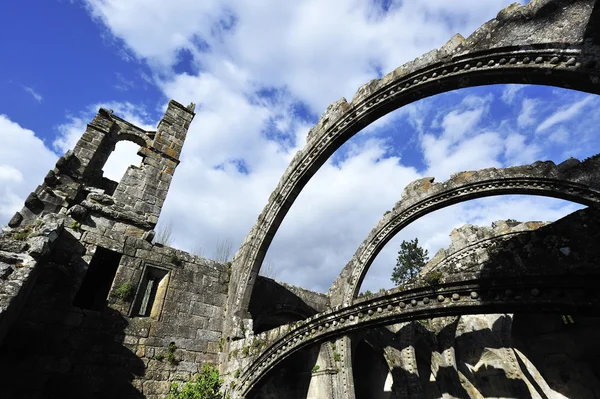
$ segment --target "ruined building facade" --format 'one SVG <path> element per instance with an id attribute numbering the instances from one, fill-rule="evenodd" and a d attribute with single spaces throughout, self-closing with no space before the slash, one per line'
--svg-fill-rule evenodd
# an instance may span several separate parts
<path id="1" fill-rule="evenodd" d="M 487 397 L 600 398 L 600 372 L 594 360 L 600 353 L 597 337 L 600 311 L 600 246 L 600 156 L 554 164 L 548 161 L 510 168 L 462 172 L 439 184 L 431 176 L 412 182 L 368 235 L 325 295 L 257 276 L 275 232 L 305 184 L 342 144 L 371 122 L 408 103 L 457 88 L 496 83 L 526 83 L 543 84 L 600 94 L 600 4 L 595 0 L 532 0 L 526 5 L 510 5 L 466 39 L 457 34 L 442 46 L 359 88 L 351 102 L 342 99 L 330 105 L 308 135 L 305 147 L 298 151 L 231 263 L 222 264 L 153 242 L 155 228 L 194 115 L 194 107 L 171 101 L 155 132 L 141 129 L 101 108 L 72 151 L 67 152 L 31 194 L 0 237 L 0 377 L 2 398 L 166 398 L 172 382 L 188 380 L 206 364 L 216 365 L 224 378 L 224 393 L 231 398 L 482 398 Z M 534 194 L 573 201 L 588 207 L 551 224 L 498 222 L 491 229 L 467 226 L 452 233 L 452 247 L 438 253 L 414 283 L 368 297 L 358 297 L 360 285 L 376 255 L 395 234 L 424 215 L 447 206 L 480 197 L 506 194 Z M 124 139 L 140 145 L 141 166 L 130 166 L 119 183 L 103 177 L 102 168 L 116 144 Z"/>

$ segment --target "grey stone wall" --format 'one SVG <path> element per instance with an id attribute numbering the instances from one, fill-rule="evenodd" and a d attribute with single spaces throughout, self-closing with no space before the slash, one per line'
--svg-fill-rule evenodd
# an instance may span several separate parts
<path id="1" fill-rule="evenodd" d="M 162 398 L 167 394 L 172 381 L 186 381 L 206 363 L 216 364 L 223 344 L 221 337 L 224 309 L 230 272 L 229 267 L 173 248 L 151 243 L 155 226 L 168 190 L 193 115 L 193 105 L 185 108 L 172 100 L 155 133 L 144 131 L 102 108 L 89 125 L 74 149 L 61 158 L 42 183 L 28 198 L 23 209 L 14 216 L 0 238 L 0 373 L 3 381 L 12 381 L 1 389 L 4 398 L 82 398 L 131 397 Z M 121 182 L 112 182 L 102 176 L 102 168 L 119 140 L 129 140 L 140 144 L 141 166 L 130 166 Z"/>

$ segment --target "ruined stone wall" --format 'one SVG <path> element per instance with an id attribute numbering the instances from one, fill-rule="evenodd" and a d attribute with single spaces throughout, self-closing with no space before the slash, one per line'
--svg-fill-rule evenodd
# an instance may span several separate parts
<path id="1" fill-rule="evenodd" d="M 42 183 L 28 198 L 23 209 L 15 214 L 0 239 L 0 372 L 4 381 L 13 381 L 3 388 L 3 398 L 81 398 L 130 397 L 163 398 L 168 391 L 172 381 L 186 381 L 206 363 L 216 364 L 222 344 L 221 333 L 230 272 L 227 266 L 168 247 L 151 243 L 155 226 L 168 190 L 189 125 L 193 117 L 193 105 L 185 108 L 172 100 L 155 133 L 145 131 L 102 109 L 89 125 L 74 149 L 61 158 Z M 102 176 L 102 168 L 119 140 L 129 140 L 140 144 L 141 166 L 130 166 L 121 182 L 113 182 Z"/>

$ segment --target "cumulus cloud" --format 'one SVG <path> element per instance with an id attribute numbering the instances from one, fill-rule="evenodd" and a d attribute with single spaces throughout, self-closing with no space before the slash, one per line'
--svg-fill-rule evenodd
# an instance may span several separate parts
<path id="1" fill-rule="evenodd" d="M 33 131 L 27 129 L 12 121 L 5 115 L 0 114 L 0 160 L 0 219 L 5 222 L 18 210 L 22 207 L 26 196 L 41 183 L 48 170 L 52 168 L 57 160 L 57 156 L 47 148 L 43 141 L 36 137 Z"/>
<path id="2" fill-rule="evenodd" d="M 371 1 L 361 0 L 344 4 L 335 1 L 309 0 L 301 2 L 262 1 L 224 1 L 86 0 L 89 11 L 132 55 L 148 62 L 154 74 L 150 79 L 168 97 L 183 103 L 196 102 L 196 113 L 160 221 L 173 223 L 173 246 L 189 250 L 201 248 L 210 256 L 218 241 L 230 239 L 236 249 L 253 224 L 296 151 L 304 145 L 307 132 L 328 103 L 344 96 L 349 100 L 359 86 L 438 46 L 457 32 L 467 35 L 512 1 L 504 0 L 447 2 L 441 0 L 391 1 L 385 9 Z M 457 171 L 502 166 L 512 162 L 527 162 L 541 152 L 518 129 L 517 115 L 511 115 L 510 130 L 489 122 L 493 100 L 498 97 L 512 105 L 523 87 L 514 85 L 497 96 L 462 92 L 443 104 L 435 98 L 413 104 L 387 116 L 344 146 L 343 156 L 325 163 L 303 190 L 276 235 L 267 255 L 278 279 L 324 292 L 380 217 L 398 201 L 405 186 L 413 180 L 431 174 L 441 181 Z M 481 205 L 467 204 L 437 212 L 400 234 L 381 253 L 365 282 L 365 288 L 376 289 L 387 285 L 400 239 L 416 237 L 432 252 L 449 243 L 448 234 L 453 228 L 470 221 L 485 223 L 510 217 L 553 219 L 572 209 L 552 203 L 498 199 Z M 99 106 L 112 109 L 116 114 L 144 128 L 154 129 L 158 121 L 133 103 L 92 104 L 60 124 L 53 148 L 60 153 L 72 148 Z M 415 144 L 424 169 L 407 163 L 397 155 L 409 143 Z M 131 147 L 123 154 L 119 145 L 110 159 L 123 165 L 140 162 Z M 17 184 L 13 167 L 29 179 L 28 172 L 9 162 L 7 169 L 0 168 L 0 178 Z M 183 61 L 183 54 L 192 55 L 186 73 L 175 73 L 173 66 Z M 391 134 L 399 122 L 409 126 L 400 139 Z M 105 175 L 112 173 L 113 166 L 106 165 Z M 34 188 L 43 174 L 28 185 Z M 115 167 L 113 179 L 120 179 Z M 0 198 L 10 201 L 8 193 Z"/>
<path id="3" fill-rule="evenodd" d="M 192 53 L 199 68 L 211 72 L 220 79 L 236 82 L 231 74 L 249 76 L 251 84 L 261 87 L 287 88 L 293 97 L 306 103 L 314 113 L 320 113 L 328 104 L 342 96 L 351 97 L 360 85 L 382 73 L 386 73 L 431 49 L 442 45 L 458 31 L 466 36 L 511 2 L 506 0 L 491 0 L 484 3 L 472 0 L 460 2 L 449 7 L 447 2 L 437 0 L 414 2 L 391 1 L 386 11 L 377 3 L 367 0 L 342 3 L 334 1 L 311 0 L 300 2 L 282 2 L 274 0 L 250 1 L 201 1 L 179 0 L 167 3 L 156 0 L 149 1 L 85 0 L 91 13 L 101 22 L 138 57 L 160 66 L 158 74 L 169 77 L 169 67 L 177 63 L 179 51 Z"/>

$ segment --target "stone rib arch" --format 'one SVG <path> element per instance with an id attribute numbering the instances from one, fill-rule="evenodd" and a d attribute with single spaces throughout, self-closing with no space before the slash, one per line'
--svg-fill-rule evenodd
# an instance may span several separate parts
<path id="1" fill-rule="evenodd" d="M 369 268 L 377 255 L 390 240 L 406 226 L 429 213 L 460 202 L 491 196 L 513 194 L 526 194 L 551 197 L 572 201 L 583 205 L 592 206 L 600 206 L 600 181 L 598 177 L 600 169 L 600 157 L 596 156 L 581 162 L 572 158 L 558 165 L 550 161 L 543 162 L 539 161 L 529 165 L 498 169 L 494 168 L 463 172 L 455 174 L 447 181 L 435 183 L 433 178 L 424 178 L 411 183 L 404 189 L 401 200 L 397 202 L 392 211 L 383 216 L 356 251 L 352 258 L 335 280 L 329 291 L 331 307 L 350 305 L 357 296 L 362 282 Z"/>
<path id="2" fill-rule="evenodd" d="M 486 241 L 478 241 L 481 256 L 467 257 L 445 267 L 446 271 L 440 283 L 432 286 L 421 279 L 407 287 L 392 289 L 376 297 L 362 298 L 349 306 L 332 309 L 308 318 L 302 322 L 280 327 L 250 339 L 269 342 L 262 350 L 236 360 L 242 362 L 244 371 L 236 382 L 238 391 L 242 393 L 249 389 L 267 372 L 296 351 L 311 345 L 344 336 L 368 328 L 443 316 L 457 316 L 469 314 L 510 313 L 539 313 L 600 315 L 600 297 L 597 288 L 600 278 L 598 263 L 600 248 L 596 245 L 600 223 L 600 208 L 591 207 L 573 213 L 553 223 L 525 231 L 507 241 L 501 235 L 491 248 Z M 252 342 L 240 340 L 232 343 L 238 349 Z M 569 249 L 568 256 L 562 251 L 565 247 Z"/>
<path id="3" fill-rule="evenodd" d="M 465 40 L 458 34 L 438 50 L 434 50 L 402 66 L 379 80 L 371 81 L 359 89 L 350 103 L 342 99 L 329 106 L 315 127 L 310 130 L 305 147 L 296 154 L 262 212 L 234 257 L 228 311 L 234 317 L 228 317 L 227 332 L 233 336 L 242 336 L 239 317 L 247 317 L 247 310 L 253 285 L 269 246 L 284 217 L 304 186 L 316 172 L 341 145 L 364 127 L 397 108 L 426 97 L 464 87 L 502 83 L 530 83 L 576 89 L 585 92 L 600 94 L 600 49 L 597 44 L 597 21 L 592 18 L 592 10 L 596 15 L 598 7 L 595 0 L 566 1 L 533 0 L 525 6 L 512 5 L 501 11 L 496 18 L 486 23 Z"/>

